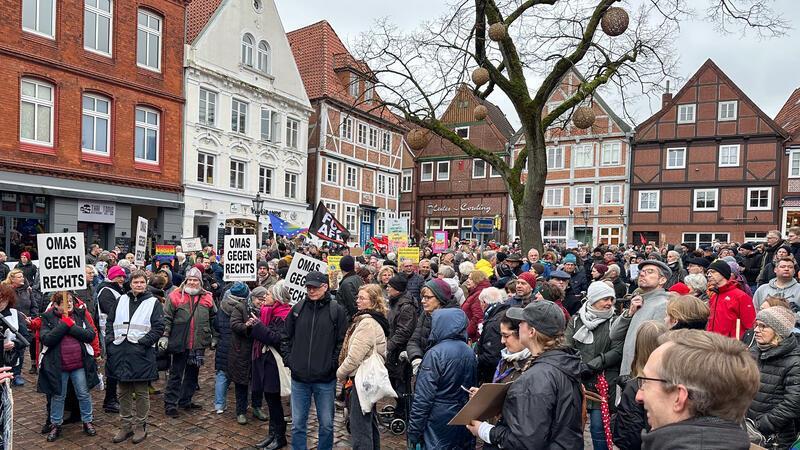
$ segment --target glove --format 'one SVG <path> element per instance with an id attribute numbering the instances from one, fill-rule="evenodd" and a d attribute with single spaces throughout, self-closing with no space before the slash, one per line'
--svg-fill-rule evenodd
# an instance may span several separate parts
<path id="1" fill-rule="evenodd" d="M 412 369 L 412 373 L 415 377 L 417 375 L 419 368 L 419 367 L 421 364 L 421 360 L 422 359 L 418 358 L 411 361 Z"/>
<path id="2" fill-rule="evenodd" d="M 398 359 L 401 361 L 408 361 L 408 356 L 407 351 L 403 351 L 399 354 Z"/>
<path id="3" fill-rule="evenodd" d="M 216 349 L 217 345 L 218 345 L 218 339 L 216 338 L 212 338 L 211 345 L 211 349 Z"/>
<path id="4" fill-rule="evenodd" d="M 66 315 L 63 315 L 61 321 L 63 322 L 70 328 L 75 325 L 75 323 L 73 319 Z"/>
<path id="5" fill-rule="evenodd" d="M 167 349 L 169 340 L 168 341 L 168 337 L 160 337 L 158 341 L 158 348 L 163 351 Z"/>

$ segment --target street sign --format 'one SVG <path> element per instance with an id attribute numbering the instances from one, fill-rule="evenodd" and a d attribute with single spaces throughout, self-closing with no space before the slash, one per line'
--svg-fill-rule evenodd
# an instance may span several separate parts
<path id="1" fill-rule="evenodd" d="M 494 218 L 473 218 L 472 223 L 472 234 L 491 234 L 494 230 Z"/>

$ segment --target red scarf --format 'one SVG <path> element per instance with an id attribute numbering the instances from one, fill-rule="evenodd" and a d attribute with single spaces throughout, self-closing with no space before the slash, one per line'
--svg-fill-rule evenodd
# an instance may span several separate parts
<path id="1" fill-rule="evenodd" d="M 285 320 L 291 310 L 291 306 L 276 301 L 272 306 L 262 306 L 261 311 L 260 317 L 261 321 L 264 325 L 269 325 L 273 318 L 277 317 L 283 320 Z"/>

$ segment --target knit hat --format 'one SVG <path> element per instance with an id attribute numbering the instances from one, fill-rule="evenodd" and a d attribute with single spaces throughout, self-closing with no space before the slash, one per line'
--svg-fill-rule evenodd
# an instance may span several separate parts
<path id="1" fill-rule="evenodd" d="M 507 254 L 503 252 L 497 252 L 496 255 L 496 260 L 498 264 L 502 262 L 507 258 Z"/>
<path id="2" fill-rule="evenodd" d="M 396 274 L 389 279 L 388 284 L 390 286 L 399 292 L 403 292 L 406 290 L 408 281 L 407 277 L 403 274 Z"/>
<path id="3" fill-rule="evenodd" d="M 187 279 L 192 278 L 196 278 L 200 280 L 202 280 L 202 274 L 200 270 L 196 267 L 191 267 L 187 272 L 185 278 Z"/>
<path id="4" fill-rule="evenodd" d="M 108 271 L 107 275 L 107 279 L 112 280 L 120 276 L 124 278 L 126 276 L 125 273 L 124 269 L 118 266 L 112 266 Z"/>
<path id="5" fill-rule="evenodd" d="M 437 298 L 442 305 L 444 305 L 448 303 L 452 300 L 453 296 L 452 290 L 448 284 L 444 281 L 440 279 L 436 278 L 437 279 L 432 279 L 425 283 L 424 287 L 429 288 Z"/>
<path id="6" fill-rule="evenodd" d="M 709 265 L 708 270 L 713 270 L 717 272 L 727 280 L 731 278 L 731 274 L 732 274 L 730 266 L 726 261 L 721 260 L 717 259 Z"/>
<path id="7" fill-rule="evenodd" d="M 355 268 L 355 261 L 353 257 L 349 255 L 345 255 L 347 256 L 342 257 L 340 261 L 339 266 L 342 272 L 352 272 Z"/>
<path id="8" fill-rule="evenodd" d="M 241 282 L 235 282 L 230 290 L 231 295 L 242 298 L 246 298 L 249 293 L 249 289 L 245 283 Z"/>
<path id="9" fill-rule="evenodd" d="M 20 255 L 21 258 L 24 257 L 28 259 L 29 261 L 31 260 L 31 256 L 30 252 L 26 251 L 22 251 Z"/>
<path id="10" fill-rule="evenodd" d="M 688 295 L 691 291 L 691 290 L 687 285 L 682 282 L 678 282 L 668 289 L 669 292 L 674 292 L 681 295 Z"/>
<path id="11" fill-rule="evenodd" d="M 599 263 L 595 263 L 592 267 L 599 273 L 601 277 L 605 275 L 608 270 L 608 266 L 604 264 Z"/>
<path id="12" fill-rule="evenodd" d="M 616 298 L 615 290 L 605 282 L 601 281 L 595 281 L 590 284 L 587 290 L 587 301 L 589 305 L 594 305 L 598 301 L 607 298 Z"/>
<path id="13" fill-rule="evenodd" d="M 536 277 L 533 273 L 529 272 L 524 272 L 518 276 L 518 279 L 524 281 L 532 287 L 530 288 L 535 288 L 536 286 L 537 279 Z"/>
<path id="14" fill-rule="evenodd" d="M 258 268 L 269 268 L 269 266 L 268 262 L 264 260 L 260 260 L 257 265 Z"/>
<path id="15" fill-rule="evenodd" d="M 571 264 L 576 264 L 577 260 L 574 254 L 570 253 L 568 253 L 568 254 L 564 256 L 563 261 L 564 264 L 573 263 Z"/>
<path id="16" fill-rule="evenodd" d="M 795 325 L 796 319 L 795 314 L 790 310 L 782 306 L 776 306 L 766 309 L 762 309 L 757 315 L 756 320 L 761 322 L 774 330 L 779 335 L 784 338 L 789 337 Z"/>

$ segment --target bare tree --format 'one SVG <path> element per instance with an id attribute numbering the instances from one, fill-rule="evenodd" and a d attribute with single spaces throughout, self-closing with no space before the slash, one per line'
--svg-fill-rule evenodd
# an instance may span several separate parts
<path id="1" fill-rule="evenodd" d="M 469 156 L 486 161 L 502 175 L 512 200 L 523 248 L 542 247 L 540 224 L 543 210 L 542 201 L 547 173 L 546 139 L 548 130 L 565 126 L 573 111 L 603 87 L 615 89 L 626 95 L 660 95 L 660 84 L 675 76 L 676 52 L 672 46 L 681 22 L 699 15 L 714 23 L 720 32 L 729 32 L 736 24 L 742 29 L 755 29 L 760 36 L 780 35 L 789 27 L 769 9 L 769 0 L 706 0 L 708 8 L 700 15 L 689 8 L 690 0 L 633 0 L 637 5 L 627 5 L 629 26 L 623 34 L 612 37 L 599 30 L 604 16 L 619 0 L 462 0 L 452 6 L 447 14 L 437 19 L 425 21 L 415 31 L 403 32 L 384 19 L 359 39 L 354 53 L 369 65 L 375 78 L 383 106 L 389 107 L 414 126 L 427 130 L 430 137 L 451 142 Z M 479 67 L 488 71 L 489 81 L 474 88 L 475 94 L 483 99 L 496 91 L 508 98 L 521 125 L 523 147 L 518 153 L 496 154 L 460 137 L 437 118 L 458 87 L 470 81 L 470 74 Z M 573 67 L 586 76 L 573 95 L 554 107 L 546 103 L 563 76 Z M 488 29 L 493 25 L 500 32 L 489 38 Z"/>

